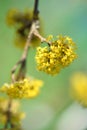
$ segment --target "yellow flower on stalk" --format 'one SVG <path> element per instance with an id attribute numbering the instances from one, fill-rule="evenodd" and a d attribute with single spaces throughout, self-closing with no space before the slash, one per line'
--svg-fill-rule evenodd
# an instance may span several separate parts
<path id="1" fill-rule="evenodd" d="M 1 88 L 1 91 L 6 93 L 6 94 L 12 98 L 34 98 L 35 97 L 39 94 L 40 90 L 41 85 L 42 87 L 43 82 L 40 80 L 30 78 L 26 78 L 23 80 L 21 80 L 9 85 L 9 84 L 2 85 L 4 86 Z"/>
<path id="2" fill-rule="evenodd" d="M 75 52 L 76 46 L 75 48 L 75 44 L 72 39 L 66 36 L 58 36 L 58 39 L 54 41 L 52 38 L 52 36 L 51 36 L 47 38 L 47 42 L 49 40 L 51 41 L 51 45 L 44 47 L 38 47 L 37 50 L 36 57 L 35 57 L 37 64 L 37 69 L 41 71 L 45 72 L 52 75 L 55 75 L 59 73 L 61 69 L 69 65 L 77 56 Z"/>
<path id="3" fill-rule="evenodd" d="M 82 106 L 87 107 L 87 75 L 86 75 L 82 73 L 77 73 L 72 77 L 71 82 L 72 86 L 71 91 L 72 95 L 76 101 L 78 101 Z"/>

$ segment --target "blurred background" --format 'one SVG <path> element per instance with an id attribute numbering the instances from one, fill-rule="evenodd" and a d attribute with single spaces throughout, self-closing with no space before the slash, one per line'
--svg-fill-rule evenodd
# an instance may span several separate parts
<path id="1" fill-rule="evenodd" d="M 40 15 L 42 20 L 44 36 L 48 36 L 50 34 L 56 36 L 60 34 L 69 36 L 73 39 L 76 44 L 78 49 L 77 50 L 78 58 L 68 67 L 62 70 L 58 75 L 53 77 L 43 73 L 36 70 L 35 57 L 34 59 L 36 50 L 32 49 L 29 51 L 27 67 L 27 74 L 40 79 L 44 81 L 44 86 L 41 90 L 41 91 L 40 95 L 36 98 L 31 100 L 21 100 L 21 109 L 26 112 L 26 117 L 24 121 L 23 119 L 23 127 L 26 130 L 80 130 L 85 130 L 87 127 L 87 110 L 82 108 L 80 105 L 72 101 L 69 91 L 70 89 L 70 85 L 69 81 L 71 76 L 74 72 L 80 71 L 83 72 L 87 72 L 87 68 L 86 66 L 87 62 L 86 58 L 87 52 L 87 43 L 86 45 L 87 39 L 87 1 L 85 0 L 40 0 L 39 5 Z M 0 0 L 0 85 L 1 87 L 4 83 L 12 81 L 11 80 L 11 69 L 16 62 L 18 61 L 21 56 L 23 50 L 16 48 L 13 42 L 14 38 L 14 34 L 15 32 L 13 28 L 9 28 L 6 24 L 6 15 L 9 9 L 16 8 L 22 11 L 26 9 L 27 8 L 31 9 L 33 8 L 34 0 Z"/>

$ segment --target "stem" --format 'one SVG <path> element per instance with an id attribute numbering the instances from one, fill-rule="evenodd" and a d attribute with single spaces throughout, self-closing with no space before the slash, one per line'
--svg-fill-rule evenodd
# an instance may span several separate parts
<path id="1" fill-rule="evenodd" d="M 26 61 L 25 59 L 21 65 L 16 77 L 16 81 L 21 80 L 19 79 L 24 79 L 26 71 Z"/>
<path id="2" fill-rule="evenodd" d="M 39 0 L 35 0 L 34 9 L 33 14 L 33 18 L 34 20 L 38 18 L 38 14 L 39 12 L 38 8 Z"/>
<path id="3" fill-rule="evenodd" d="M 47 41 L 47 39 L 40 35 L 40 34 L 37 29 L 36 31 L 35 29 L 34 34 L 34 35 L 40 39 L 42 43 L 45 42 L 49 44 L 50 46 L 51 44 L 51 42 L 49 41 Z"/>

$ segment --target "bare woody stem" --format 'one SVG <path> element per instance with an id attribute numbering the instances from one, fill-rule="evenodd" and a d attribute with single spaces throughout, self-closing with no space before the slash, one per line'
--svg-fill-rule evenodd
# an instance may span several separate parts
<path id="1" fill-rule="evenodd" d="M 31 41 L 33 36 L 33 33 L 35 29 L 35 23 L 33 22 L 28 36 L 24 50 L 23 54 L 21 58 L 15 65 L 12 69 L 11 74 L 12 72 L 12 82 L 15 82 L 15 72 L 18 66 L 18 65 L 22 65 L 22 67 L 25 61 L 26 63 L 26 59 L 28 54 L 28 50 L 30 46 Z"/>
<path id="2" fill-rule="evenodd" d="M 39 38 L 42 43 L 45 42 L 49 44 L 50 46 L 51 44 L 51 42 L 47 40 L 47 39 L 40 35 L 40 34 L 37 29 L 36 31 L 35 29 L 34 34 L 37 38 Z"/>

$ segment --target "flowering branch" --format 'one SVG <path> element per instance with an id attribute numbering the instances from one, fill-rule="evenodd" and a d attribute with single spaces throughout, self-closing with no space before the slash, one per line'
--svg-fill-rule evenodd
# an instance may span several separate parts
<path id="1" fill-rule="evenodd" d="M 36 20 L 33 21 L 26 43 L 26 45 L 25 45 L 24 51 L 22 56 L 21 59 L 16 63 L 16 65 L 13 67 L 11 72 L 12 73 L 12 81 L 15 82 L 15 72 L 18 66 L 18 65 L 21 65 L 21 67 L 20 70 L 23 70 L 23 68 L 25 68 L 25 65 L 26 65 L 26 59 L 27 59 L 28 51 L 29 50 L 30 44 L 33 37 L 33 36 L 35 36 L 41 40 L 41 42 L 45 42 L 48 43 L 50 46 L 51 42 L 50 41 L 47 41 L 47 39 L 41 36 L 38 30 L 39 26 L 37 23 L 39 22 Z M 20 78 L 20 75 L 19 75 Z M 21 71 L 20 71 L 21 72 Z M 20 74 L 20 73 L 19 74 Z"/>
<path id="2" fill-rule="evenodd" d="M 34 10 L 33 15 L 33 21 L 31 25 L 30 31 L 28 35 L 28 36 L 24 50 L 23 54 L 21 58 L 15 65 L 12 69 L 11 73 L 12 75 L 11 74 L 12 82 L 14 82 L 19 79 L 22 78 L 26 77 L 25 76 L 24 72 L 26 67 L 26 61 L 28 53 L 28 52 L 30 45 L 31 41 L 33 38 L 33 36 L 35 36 L 40 39 L 41 42 L 47 42 L 50 46 L 51 43 L 50 42 L 45 39 L 47 38 L 42 37 L 39 32 L 38 30 L 39 28 L 39 24 L 38 15 L 39 11 L 38 10 L 38 6 L 39 0 L 35 0 Z M 20 64 L 21 65 L 20 69 L 18 73 L 17 80 L 15 77 L 15 72 L 17 68 Z"/>

